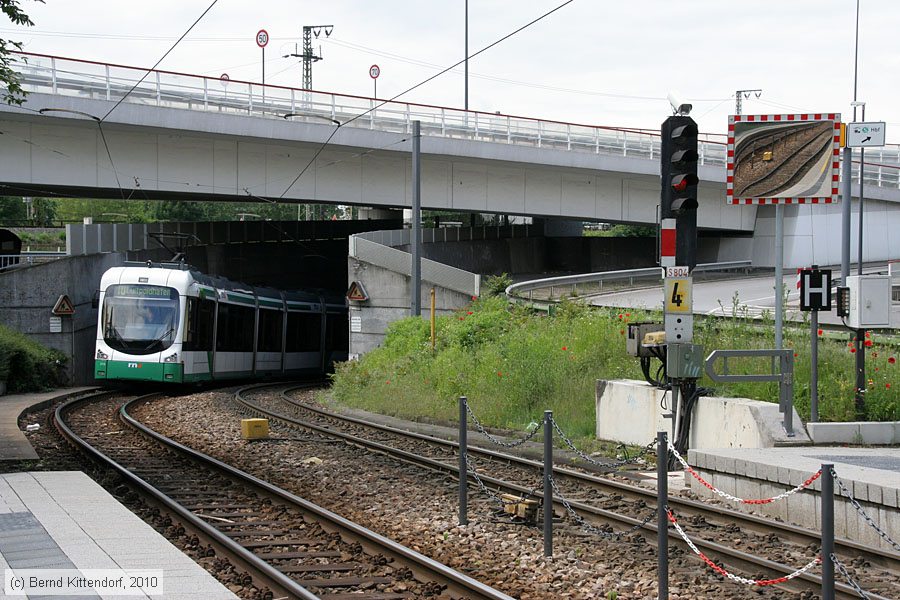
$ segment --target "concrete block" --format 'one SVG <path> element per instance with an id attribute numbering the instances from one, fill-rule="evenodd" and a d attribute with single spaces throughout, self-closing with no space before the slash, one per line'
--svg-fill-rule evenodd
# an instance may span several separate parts
<path id="1" fill-rule="evenodd" d="M 886 487 L 882 487 L 882 502 L 886 507 L 893 508 L 898 508 L 898 490 L 892 488 Z"/>
<path id="2" fill-rule="evenodd" d="M 736 476 L 742 477 L 746 476 L 746 461 L 742 459 L 736 459 L 734 463 L 734 472 Z"/>
<path id="3" fill-rule="evenodd" d="M 823 444 L 848 443 L 846 444 L 856 443 L 860 438 L 859 423 L 807 423 L 807 429 L 814 444 L 818 445 Z"/>
<path id="4" fill-rule="evenodd" d="M 883 502 L 883 487 L 876 484 L 868 484 L 868 495 L 869 501 L 876 505 L 881 505 Z"/>
<path id="5" fill-rule="evenodd" d="M 868 483 L 853 480 L 851 489 L 851 481 L 845 481 L 845 485 L 852 490 L 853 497 L 858 501 L 863 502 L 868 501 Z"/>
<path id="6" fill-rule="evenodd" d="M 894 443 L 895 429 L 895 424 L 892 422 L 869 422 L 860 424 L 860 431 L 863 443 L 873 445 L 886 445 Z"/>
<path id="7" fill-rule="evenodd" d="M 730 474 L 734 475 L 736 471 L 735 464 L 735 459 L 732 457 L 725 457 L 724 472 Z"/>

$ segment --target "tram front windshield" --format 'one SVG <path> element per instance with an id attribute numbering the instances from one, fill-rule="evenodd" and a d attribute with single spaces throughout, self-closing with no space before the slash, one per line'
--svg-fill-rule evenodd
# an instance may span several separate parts
<path id="1" fill-rule="evenodd" d="M 103 339 L 112 349 L 136 355 L 150 354 L 164 350 L 171 346 L 176 338 L 179 310 L 178 293 L 176 289 L 162 286 L 131 284 L 117 284 L 109 287 L 106 292 L 102 312 L 102 325 Z"/>

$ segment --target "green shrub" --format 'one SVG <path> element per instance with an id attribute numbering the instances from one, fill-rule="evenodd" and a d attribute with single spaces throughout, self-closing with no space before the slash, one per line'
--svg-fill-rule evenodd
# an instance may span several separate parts
<path id="1" fill-rule="evenodd" d="M 485 291 L 485 295 L 489 297 L 494 296 L 503 296 L 507 287 L 509 287 L 513 282 L 512 278 L 506 273 L 501 273 L 503 274 L 487 277 L 484 283 Z"/>
<path id="2" fill-rule="evenodd" d="M 22 334 L 0 326 L 0 380 L 6 380 L 9 392 L 30 392 L 53 388 L 64 382 L 63 366 L 65 362 L 65 356 L 59 351 L 45 347 Z"/>

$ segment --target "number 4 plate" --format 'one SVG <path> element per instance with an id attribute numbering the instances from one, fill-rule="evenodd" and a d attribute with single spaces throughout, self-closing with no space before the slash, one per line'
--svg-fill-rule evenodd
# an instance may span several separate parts
<path id="1" fill-rule="evenodd" d="M 664 281 L 664 305 L 666 313 L 692 313 L 692 280 L 689 276 L 684 278 L 666 278 Z"/>

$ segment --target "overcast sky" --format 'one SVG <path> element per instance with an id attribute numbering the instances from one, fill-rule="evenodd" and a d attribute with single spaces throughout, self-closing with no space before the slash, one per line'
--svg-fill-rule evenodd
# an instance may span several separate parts
<path id="1" fill-rule="evenodd" d="M 852 114 L 855 0 L 756 0 L 750 3 L 727 0 L 574 0 L 571 4 L 470 61 L 469 100 L 470 109 L 591 124 L 654 128 L 670 113 L 665 93 L 673 88 L 694 103 L 694 114 L 702 131 L 724 133 L 737 89 L 762 88 L 762 97 L 744 100 L 744 114 L 839 111 L 848 122 Z M 302 0 L 221 0 L 161 64 L 160 69 L 260 81 L 261 53 L 254 40 L 257 30 L 265 27 L 271 38 L 266 54 L 266 82 L 301 87 L 301 69 L 296 59 L 282 58 L 299 42 L 302 25 L 333 24 L 332 37 L 314 41 L 325 57 L 313 69 L 313 87 L 318 90 L 372 96 L 373 86 L 367 70 L 374 63 L 379 64 L 378 97 L 392 97 L 464 57 L 464 0 L 336 0 L 313 2 Z M 24 41 L 28 51 L 150 68 L 211 2 L 204 0 L 103 1 L 99 0 L 46 0 L 46 4 L 20 0 L 37 26 L 27 29 L 0 22 L 0 37 Z M 858 99 L 867 101 L 867 120 L 887 120 L 888 141 L 900 143 L 900 0 L 861 0 Z M 469 0 L 469 50 L 472 54 L 556 6 L 564 0 Z M 407 100 L 452 107 L 464 106 L 462 66 L 403 97 Z"/>

